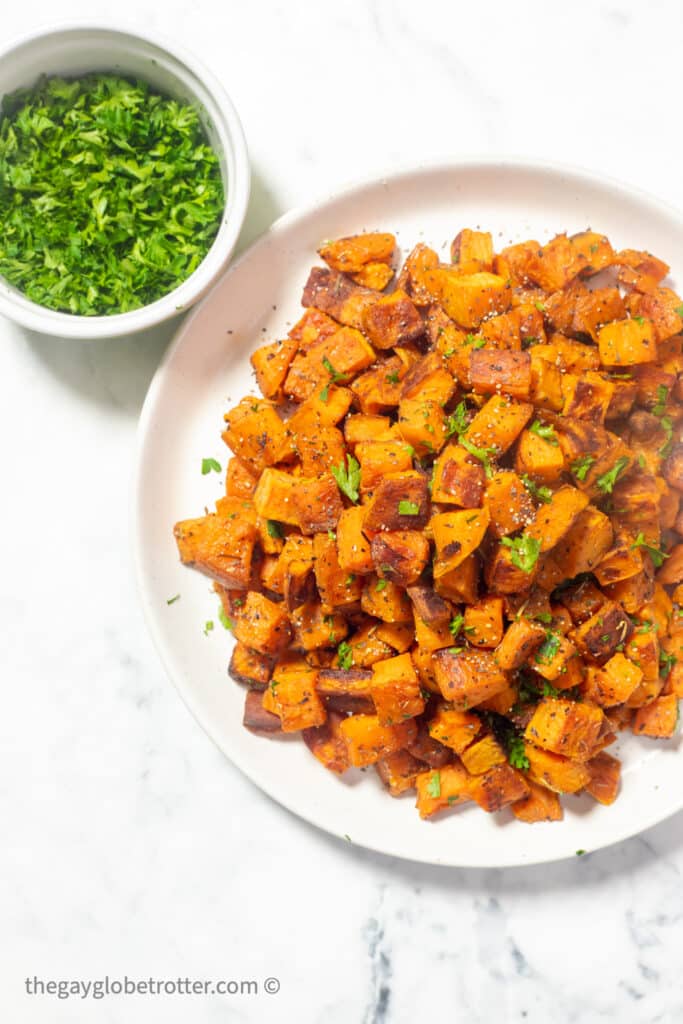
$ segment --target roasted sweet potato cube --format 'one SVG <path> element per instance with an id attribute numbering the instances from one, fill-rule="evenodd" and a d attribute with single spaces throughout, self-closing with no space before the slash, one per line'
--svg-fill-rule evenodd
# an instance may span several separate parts
<path id="1" fill-rule="evenodd" d="M 337 774 L 343 774 L 350 765 L 347 746 L 340 728 L 344 717 L 336 712 L 328 712 L 327 720 L 321 725 L 304 729 L 302 733 L 302 738 L 313 755 L 329 770 Z"/>
<path id="2" fill-rule="evenodd" d="M 574 247 L 570 239 L 564 234 L 559 234 L 529 258 L 528 277 L 546 291 L 551 292 L 565 288 L 585 265 L 585 260 L 580 259 L 580 250 Z"/>
<path id="3" fill-rule="evenodd" d="M 303 533 L 307 535 L 325 533 L 334 529 L 344 509 L 336 482 L 329 472 L 318 478 L 292 478 L 294 482 L 293 494 L 291 499 L 297 524 Z"/>
<path id="4" fill-rule="evenodd" d="M 374 569 L 374 565 L 371 552 L 370 544 L 363 532 L 363 523 L 366 512 L 365 508 L 361 506 L 353 506 L 342 511 L 337 524 L 336 533 L 339 565 L 348 573 L 357 573 L 364 574 L 371 573 Z"/>
<path id="5" fill-rule="evenodd" d="M 570 529 L 553 549 L 553 558 L 560 569 L 564 580 L 573 578 L 582 573 L 594 571 L 612 544 L 613 538 L 613 528 L 609 517 L 590 504 L 578 515 Z"/>
<path id="6" fill-rule="evenodd" d="M 522 617 L 511 623 L 495 651 L 495 659 L 500 668 L 504 671 L 514 671 L 527 662 L 545 639 L 545 629 L 540 623 L 534 622 Z"/>
<path id="7" fill-rule="evenodd" d="M 453 638 L 448 623 L 435 626 L 431 626 L 423 621 L 414 609 L 414 639 L 423 653 L 428 653 L 453 645 Z"/>
<path id="8" fill-rule="evenodd" d="M 315 343 L 304 353 L 300 353 L 292 360 L 283 388 L 286 396 L 300 402 L 317 393 L 323 402 L 327 400 L 330 383 L 348 383 L 355 376 L 374 363 L 376 353 L 360 331 L 352 327 L 344 326 L 335 333 Z"/>
<path id="9" fill-rule="evenodd" d="M 429 560 L 430 552 L 429 542 L 423 533 L 417 530 L 400 530 L 396 531 L 385 531 L 374 536 L 371 545 L 372 560 L 378 573 L 404 587 L 408 587 L 419 579 Z"/>
<path id="10" fill-rule="evenodd" d="M 295 526 L 299 526 L 299 513 L 294 500 L 295 493 L 300 484 L 300 479 L 293 476 L 285 471 L 273 468 L 267 468 L 262 472 L 254 493 L 254 507 L 260 517 Z"/>
<path id="11" fill-rule="evenodd" d="M 466 607 L 464 617 L 464 633 L 468 643 L 476 647 L 491 648 L 496 648 L 503 637 L 503 617 L 504 603 L 502 598 L 497 596 L 486 596 L 481 598 L 476 603 Z"/>
<path id="12" fill-rule="evenodd" d="M 277 461 L 279 451 L 286 439 L 285 426 L 271 402 L 248 395 L 235 407 L 225 415 L 226 428 L 221 436 L 232 452 L 257 473 Z"/>
<path id="13" fill-rule="evenodd" d="M 231 457 L 228 462 L 226 473 L 226 495 L 244 500 L 250 500 L 253 496 L 258 479 L 258 474 L 254 473 L 248 466 L 236 457 Z"/>
<path id="14" fill-rule="evenodd" d="M 354 282 L 365 287 L 378 291 L 382 291 L 388 284 L 394 275 L 393 267 L 383 262 L 377 261 L 365 264 L 359 271 L 349 274 Z"/>
<path id="15" fill-rule="evenodd" d="M 470 378 L 472 389 L 476 392 L 487 395 L 498 394 L 508 395 L 518 399 L 529 399 L 531 385 L 531 359 L 528 352 L 482 348 L 471 352 L 470 359 Z"/>
<path id="16" fill-rule="evenodd" d="M 257 689 L 264 689 L 270 681 L 273 665 L 272 659 L 251 649 L 244 644 L 238 641 L 233 649 L 227 673 L 237 682 L 245 684 Z"/>
<path id="17" fill-rule="evenodd" d="M 259 347 L 250 357 L 250 361 L 255 373 L 258 385 L 264 397 L 268 399 L 275 399 L 279 396 L 290 365 L 298 349 L 298 343 L 291 338 Z"/>
<path id="18" fill-rule="evenodd" d="M 446 439 L 445 414 L 441 404 L 432 399 L 413 398 L 400 400 L 398 414 L 398 428 L 403 439 L 416 450 L 419 456 L 430 454 L 440 451 Z"/>
<path id="19" fill-rule="evenodd" d="M 396 652 L 403 653 L 410 649 L 414 641 L 414 637 L 412 625 L 412 621 L 408 622 L 378 622 L 376 628 L 378 637 L 393 648 Z"/>
<path id="20" fill-rule="evenodd" d="M 652 322 L 640 318 L 615 321 L 604 326 L 598 332 L 598 342 L 601 362 L 606 366 L 630 366 L 654 361 L 657 356 L 656 344 Z"/>
<path id="21" fill-rule="evenodd" d="M 509 307 L 511 295 L 510 285 L 505 279 L 495 274 L 483 272 L 464 275 L 458 270 L 445 267 L 438 267 L 424 272 L 423 279 L 426 286 L 451 319 L 462 326 L 468 328 L 477 327 L 484 318 L 494 313 L 500 313 Z"/>
<path id="22" fill-rule="evenodd" d="M 461 760 L 468 772 L 474 775 L 482 775 L 498 765 L 507 763 L 507 756 L 501 745 L 491 733 L 475 741 L 461 753 Z"/>
<path id="23" fill-rule="evenodd" d="M 585 276 L 596 273 L 612 265 L 615 259 L 615 252 L 606 236 L 589 230 L 571 235 L 570 240 L 574 254 L 574 259 L 579 268 L 579 273 Z"/>
<path id="24" fill-rule="evenodd" d="M 384 412 L 399 404 L 402 382 L 407 372 L 406 368 L 398 356 L 394 356 L 368 370 L 356 378 L 351 385 L 351 390 L 355 397 L 363 415 L 373 416 Z M 386 430 L 360 440 L 379 440 L 390 439 L 391 435 Z M 385 432 L 388 436 L 384 437 Z"/>
<path id="25" fill-rule="evenodd" d="M 370 687 L 378 718 L 382 725 L 391 725 L 423 713 L 425 705 L 421 692 L 420 683 L 409 653 L 405 653 L 373 664 Z"/>
<path id="26" fill-rule="evenodd" d="M 312 307 L 306 309 L 302 317 L 288 332 L 288 337 L 298 342 L 298 346 L 301 351 L 305 351 L 318 341 L 336 332 L 339 328 L 339 324 L 320 310 Z"/>
<path id="27" fill-rule="evenodd" d="M 434 667 L 435 677 L 444 698 L 458 710 L 465 710 L 480 703 L 504 689 L 508 682 L 507 677 L 496 663 L 493 657 L 488 651 L 461 650 L 458 654 L 450 649 L 436 651 L 434 655 Z"/>
<path id="28" fill-rule="evenodd" d="M 392 796 L 399 796 L 405 792 L 416 788 L 416 780 L 419 773 L 424 771 L 424 762 L 419 761 L 408 750 L 401 750 L 380 759 L 375 766 L 378 775 L 389 791 Z"/>
<path id="29" fill-rule="evenodd" d="M 371 414 L 358 413 L 347 416 L 344 425 L 344 437 L 347 444 L 352 447 L 361 442 L 365 442 L 380 438 L 380 436 L 388 431 L 391 425 L 390 417 L 386 416 Z"/>
<path id="30" fill-rule="evenodd" d="M 591 772 L 591 777 L 584 790 L 601 804 L 608 805 L 614 802 L 618 793 L 620 780 L 621 764 L 617 759 L 606 753 L 602 752 L 589 761 L 587 766 Z"/>
<path id="31" fill-rule="evenodd" d="M 528 780 L 529 791 L 528 795 L 513 803 L 511 809 L 517 820 L 528 823 L 561 821 L 563 817 L 563 809 L 557 794 Z"/>
<path id="32" fill-rule="evenodd" d="M 595 577 L 600 585 L 604 586 L 625 580 L 637 575 L 643 571 L 643 558 L 640 550 L 636 548 L 627 540 L 623 539 L 610 549 L 600 560 L 593 570 Z"/>
<path id="33" fill-rule="evenodd" d="M 626 644 L 633 631 L 633 627 L 628 617 L 619 604 L 607 600 L 598 612 L 581 624 L 572 635 L 573 640 L 584 655 L 588 655 L 597 663 L 604 664 L 617 652 L 617 648 Z"/>
<path id="34" fill-rule="evenodd" d="M 266 655 L 276 655 L 285 647 L 290 638 L 291 632 L 286 609 L 283 605 L 277 604 L 258 592 L 249 591 L 236 619 L 234 633 L 236 639 L 256 651 Z"/>
<path id="35" fill-rule="evenodd" d="M 536 506 L 527 489 L 518 475 L 510 470 L 500 470 L 492 475 L 486 484 L 484 502 L 489 511 L 491 532 L 498 538 L 524 530 L 535 518 Z"/>
<path id="36" fill-rule="evenodd" d="M 657 287 L 654 291 L 641 294 L 632 293 L 627 299 L 627 306 L 633 318 L 644 318 L 651 323 L 656 344 L 662 342 L 680 333 L 683 328 L 683 318 L 680 313 L 681 305 L 681 299 L 672 289 Z"/>
<path id="37" fill-rule="evenodd" d="M 182 563 L 196 569 L 230 589 L 243 589 L 247 587 L 251 578 L 253 550 L 256 537 L 256 529 L 253 519 L 247 516 L 226 517 L 210 514 L 203 517 L 182 521 L 175 525 L 174 534 Z"/>
<path id="38" fill-rule="evenodd" d="M 544 698 L 537 706 L 533 715 L 525 730 L 524 738 L 535 746 L 576 760 L 585 761 L 591 757 L 598 741 L 604 720 L 604 715 L 600 708 L 590 704 L 554 698 Z"/>
<path id="39" fill-rule="evenodd" d="M 261 691 L 254 689 L 246 691 L 243 718 L 243 726 L 253 732 L 260 734 L 282 733 L 281 719 L 275 714 L 263 708 L 263 695 Z"/>
<path id="40" fill-rule="evenodd" d="M 485 567 L 484 575 L 489 590 L 496 594 L 515 594 L 528 590 L 537 574 L 539 566 L 538 560 L 528 571 L 513 562 L 513 553 L 509 547 L 498 544 L 491 552 Z"/>
<path id="41" fill-rule="evenodd" d="M 433 302 L 433 298 L 424 281 L 424 275 L 427 270 L 433 269 L 439 266 L 439 257 L 436 252 L 422 243 L 418 243 L 408 255 L 399 274 L 397 285 L 408 293 L 415 304 L 420 307 L 428 306 Z"/>
<path id="42" fill-rule="evenodd" d="M 543 504 L 538 508 L 534 522 L 527 527 L 525 533 L 539 542 L 541 554 L 547 551 L 556 545 L 568 532 L 580 514 L 588 506 L 589 500 L 586 494 L 568 485 L 563 485 L 554 492 L 549 503 Z"/>
<path id="43" fill-rule="evenodd" d="M 374 492 L 385 476 L 401 473 L 412 472 L 412 454 L 409 447 L 403 441 L 395 440 L 361 442 L 356 447 L 356 457 L 361 467 L 360 482 L 360 488 L 363 493 Z"/>
<path id="44" fill-rule="evenodd" d="M 467 510 L 439 513 L 431 517 L 430 526 L 436 548 L 436 559 L 434 563 L 434 578 L 439 579 L 460 565 L 472 552 L 476 550 L 483 539 L 489 523 L 489 513 L 487 508 L 476 510 Z"/>
<path id="45" fill-rule="evenodd" d="M 423 401 L 430 400 L 444 406 L 455 392 L 456 384 L 451 373 L 445 367 L 443 355 L 436 349 L 429 352 L 414 363 L 403 379 L 401 385 L 401 399 L 419 399 Z"/>
<path id="46" fill-rule="evenodd" d="M 494 259 L 494 271 L 509 281 L 516 288 L 528 284 L 531 279 L 530 274 L 534 260 L 540 248 L 540 244 L 532 239 L 524 242 L 509 246 L 503 249 Z"/>
<path id="47" fill-rule="evenodd" d="M 493 261 L 493 243 L 491 233 L 465 228 L 458 233 L 451 244 L 450 250 L 451 260 L 454 264 L 467 264 L 471 262 L 477 262 L 480 270 L 491 271 Z"/>
<path id="48" fill-rule="evenodd" d="M 452 607 L 432 587 L 425 585 L 412 585 L 407 588 L 408 595 L 413 605 L 416 614 L 423 622 L 432 627 L 447 626 L 452 618 Z"/>
<path id="49" fill-rule="evenodd" d="M 532 781 L 546 788 L 559 793 L 575 793 L 584 788 L 590 782 L 590 769 L 586 764 L 540 748 L 525 741 L 524 750 L 525 754 L 529 761 L 528 777 Z"/>
<path id="50" fill-rule="evenodd" d="M 489 343 L 492 349 L 501 350 L 511 350 L 520 354 L 522 347 L 521 324 L 521 315 L 519 309 L 512 309 L 507 313 L 501 314 L 484 321 L 479 328 L 481 336 Z M 541 331 L 543 331 L 541 318 Z"/>
<path id="51" fill-rule="evenodd" d="M 360 329 L 363 327 L 363 313 L 368 306 L 376 302 L 377 296 L 374 291 L 355 284 L 349 278 L 338 272 L 330 269 L 314 267 L 310 273 L 302 295 L 302 306 L 313 306 L 328 314 L 340 323 Z"/>
<path id="52" fill-rule="evenodd" d="M 459 565 L 434 581 L 434 587 L 439 595 L 449 600 L 468 604 L 476 600 L 479 588 L 479 577 L 480 563 L 478 554 L 474 553 L 469 556 Z"/>
<path id="53" fill-rule="evenodd" d="M 363 767 L 375 763 L 386 756 L 406 747 L 415 736 L 417 727 L 411 719 L 391 726 L 381 725 L 377 715 L 357 714 L 347 718 L 340 724 L 340 730 L 346 743 L 351 764 L 357 767 Z"/>
<path id="54" fill-rule="evenodd" d="M 563 379 L 562 386 L 564 400 L 563 415 L 569 416 L 601 425 L 603 424 L 612 400 L 615 388 L 613 382 L 593 371 L 584 371 L 581 375 L 575 374 L 566 374 Z"/>
<path id="55" fill-rule="evenodd" d="M 599 328 L 607 323 L 625 318 L 626 310 L 623 300 L 618 288 L 606 287 L 583 292 L 576 299 L 571 327 L 574 332 L 582 334 L 588 334 L 596 343 Z"/>
<path id="56" fill-rule="evenodd" d="M 434 464 L 432 487 L 432 500 L 439 503 L 460 505 L 465 508 L 477 508 L 481 506 L 486 482 L 486 475 L 483 465 L 462 446 L 458 444 L 449 444 L 441 453 Z"/>
<path id="57" fill-rule="evenodd" d="M 643 672 L 641 668 L 627 658 L 622 652 L 617 652 L 605 663 L 596 680 L 597 698 L 597 703 L 603 706 L 612 706 L 618 704 L 625 703 L 641 683 L 643 679 Z"/>
<path id="58" fill-rule="evenodd" d="M 559 600 L 569 612 L 575 625 L 579 625 L 595 614 L 605 602 L 604 596 L 590 579 L 585 579 L 577 583 L 564 588 L 558 598 Z"/>
<path id="59" fill-rule="evenodd" d="M 475 776 L 471 781 L 469 789 L 472 797 L 484 811 L 492 813 L 520 800 L 528 794 L 529 790 L 528 784 L 522 773 L 514 769 L 508 764 L 498 764 L 483 774 Z"/>
<path id="60" fill-rule="evenodd" d="M 317 691 L 327 708 L 342 713 L 369 713 L 374 714 L 375 709 L 370 692 L 372 673 L 366 669 L 353 667 L 349 669 L 320 669 L 317 684 Z"/>
<path id="61" fill-rule="evenodd" d="M 565 689 L 573 686 L 573 680 L 564 678 L 568 675 L 569 664 L 577 655 L 577 649 L 571 641 L 557 632 L 549 631 L 543 643 L 536 651 L 533 658 L 533 666 L 536 672 L 548 681 L 554 682 L 560 688 Z"/>
<path id="62" fill-rule="evenodd" d="M 559 445 L 551 443 L 531 430 L 524 430 L 519 437 L 515 460 L 515 471 L 521 475 L 527 475 L 543 483 L 552 483 L 558 481 L 565 467 L 564 455 Z"/>
<path id="63" fill-rule="evenodd" d="M 395 236 L 390 233 L 369 232 L 351 236 L 344 237 L 334 241 L 325 242 L 318 250 L 319 255 L 332 269 L 349 274 L 358 272 L 369 263 L 377 262 L 390 263 L 396 244 Z"/>
<path id="64" fill-rule="evenodd" d="M 373 576 L 367 577 L 361 599 L 361 607 L 364 612 L 389 623 L 412 623 L 413 619 L 411 603 L 406 594 L 404 589 L 391 580 Z"/>
<path id="65" fill-rule="evenodd" d="M 377 349 L 388 349 L 414 342 L 424 334 L 425 326 L 417 308 L 407 294 L 400 288 L 390 294 L 379 299 L 365 310 L 363 318 L 364 332 Z"/>
<path id="66" fill-rule="evenodd" d="M 500 454 L 506 452 L 514 443 L 533 413 L 533 405 L 495 395 L 490 398 L 472 420 L 465 434 L 468 441 L 481 448 L 493 448 Z"/>
<path id="67" fill-rule="evenodd" d="M 383 530 L 422 529 L 429 519 L 430 503 L 427 477 L 411 469 L 403 472 L 390 472 L 376 481 L 372 498 L 365 507 L 364 530 L 370 535 Z"/>
<path id="68" fill-rule="evenodd" d="M 459 755 L 472 743 L 481 732 L 483 728 L 481 718 L 471 712 L 455 710 L 452 706 L 441 704 L 428 722 L 429 735 L 444 746 L 449 748 Z"/>
<path id="69" fill-rule="evenodd" d="M 416 778 L 417 797 L 416 806 L 422 819 L 427 818 L 439 811 L 453 806 L 468 802 L 471 798 L 470 789 L 471 778 L 462 765 L 452 764 L 439 769 L 420 773 Z"/>
<path id="70" fill-rule="evenodd" d="M 633 722 L 633 732 L 637 734 L 655 738 L 669 738 L 675 733 L 678 723 L 678 697 L 674 694 L 657 697 L 649 704 L 638 709 Z"/>
<path id="71" fill-rule="evenodd" d="M 349 574 L 339 563 L 336 540 L 327 533 L 317 533 L 314 538 L 314 569 L 317 587 L 320 595 L 324 610 L 330 611 L 335 608 L 355 603 L 360 599 L 363 583 L 362 578 Z"/>
<path id="72" fill-rule="evenodd" d="M 285 661 L 276 665 L 270 685 L 263 695 L 263 704 L 265 709 L 279 716 L 283 732 L 293 732 L 323 724 L 326 719 L 326 711 L 316 691 L 317 670 L 309 668 L 305 663 Z"/>

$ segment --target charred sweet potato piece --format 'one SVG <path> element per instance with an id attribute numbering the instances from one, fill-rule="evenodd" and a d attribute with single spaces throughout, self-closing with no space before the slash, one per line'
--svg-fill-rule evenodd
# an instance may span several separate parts
<path id="1" fill-rule="evenodd" d="M 664 738 L 672 736 L 676 730 L 678 722 L 678 699 L 675 694 L 656 697 L 651 703 L 638 709 L 633 722 L 633 730 L 635 734 L 656 738 Z"/>
<path id="2" fill-rule="evenodd" d="M 235 638 L 251 648 L 265 655 L 276 655 L 285 647 L 292 635 L 285 607 L 270 600 L 262 594 L 255 591 L 249 591 L 237 617 L 234 630 Z"/>
<path id="3" fill-rule="evenodd" d="M 416 780 L 419 773 L 424 771 L 425 765 L 406 750 L 399 750 L 380 759 L 375 766 L 378 775 L 389 791 L 392 796 L 397 796 L 416 788 Z"/>
<path id="4" fill-rule="evenodd" d="M 523 617 L 511 623 L 495 651 L 494 656 L 497 663 L 503 671 L 513 671 L 521 667 L 534 653 L 545 639 L 545 629 L 540 623 L 534 622 Z"/>
<path id="5" fill-rule="evenodd" d="M 276 462 L 279 450 L 285 441 L 285 427 L 272 403 L 265 400 L 247 396 L 233 409 L 225 415 L 226 428 L 221 436 L 232 452 L 257 473 Z"/>
<path id="6" fill-rule="evenodd" d="M 282 732 L 282 727 L 280 719 L 277 715 L 263 708 L 263 696 L 261 692 L 255 689 L 246 691 L 243 718 L 244 727 L 257 734 L 273 734 Z"/>
<path id="7" fill-rule="evenodd" d="M 291 478 L 294 484 L 290 500 L 296 523 L 304 534 L 321 534 L 334 529 L 343 510 L 343 506 L 337 485 L 331 474 L 327 473 L 318 478 Z"/>
<path id="8" fill-rule="evenodd" d="M 620 605 L 607 601 L 596 613 L 581 624 L 573 633 L 573 638 L 580 650 L 600 664 L 604 664 L 617 652 L 617 648 L 627 643 L 633 631 L 632 624 Z"/>
<path id="9" fill-rule="evenodd" d="M 472 389 L 481 394 L 506 394 L 518 399 L 529 399 L 531 385 L 531 360 L 528 352 L 505 351 L 483 348 L 471 352 L 470 361 L 470 378 Z"/>
<path id="10" fill-rule="evenodd" d="M 613 803 L 617 796 L 619 788 L 621 765 L 617 759 L 606 753 L 602 752 L 588 762 L 591 777 L 584 790 L 591 795 L 596 801 L 606 805 Z"/>
<path id="11" fill-rule="evenodd" d="M 525 739 L 535 746 L 574 759 L 585 761 L 589 759 L 593 753 L 603 725 L 604 717 L 601 709 L 593 705 L 555 698 L 544 698 L 538 705 L 524 733 Z"/>
<path id="12" fill-rule="evenodd" d="M 512 804 L 511 809 L 515 817 L 519 820 L 530 824 L 542 821 L 550 822 L 562 820 L 563 816 L 562 806 L 556 793 L 527 780 L 528 794 Z"/>
<path id="13" fill-rule="evenodd" d="M 374 764 L 382 758 L 406 747 L 416 733 L 416 726 L 411 719 L 391 726 L 381 724 L 376 715 L 359 714 L 348 717 L 341 723 L 340 730 L 347 746 L 350 763 L 358 768 Z"/>
<path id="14" fill-rule="evenodd" d="M 355 284 L 349 278 L 334 270 L 314 267 L 311 271 L 302 296 L 302 305 L 316 307 L 342 324 L 363 330 L 363 316 L 365 309 L 376 302 L 377 297 L 374 291 Z"/>
<path id="15" fill-rule="evenodd" d="M 471 778 L 462 765 L 452 764 L 442 768 L 421 773 L 416 778 L 417 797 L 416 806 L 422 819 L 430 817 L 439 811 L 468 801 L 472 799 L 470 791 Z"/>
<path id="16" fill-rule="evenodd" d="M 371 534 L 384 530 L 418 529 L 424 527 L 429 519 L 430 505 L 428 483 L 425 476 L 417 472 L 411 470 L 402 472 L 390 472 L 376 482 L 372 500 L 367 504 L 363 526 L 366 533 Z"/>
<path id="17" fill-rule="evenodd" d="M 525 797 L 529 791 L 528 783 L 522 774 L 507 764 L 498 764 L 483 774 L 473 777 L 469 789 L 472 797 L 482 809 L 490 813 L 495 812 Z"/>
<path id="18" fill-rule="evenodd" d="M 273 666 L 272 659 L 267 657 L 252 650 L 244 644 L 238 641 L 233 649 L 227 673 L 237 682 L 246 684 L 257 689 L 264 689 L 270 680 Z"/>
<path id="19" fill-rule="evenodd" d="M 452 608 L 433 588 L 426 585 L 412 585 L 407 588 L 407 594 L 412 602 L 417 616 L 430 626 L 435 627 L 448 625 L 452 617 Z"/>
<path id="20" fill-rule="evenodd" d="M 302 738 L 313 755 L 329 770 L 340 775 L 347 770 L 350 765 L 346 743 L 340 729 L 344 717 L 336 712 L 328 712 L 327 720 L 323 724 L 302 730 Z"/>
<path id="21" fill-rule="evenodd" d="M 422 243 L 418 243 L 410 253 L 406 259 L 398 277 L 397 286 L 405 291 L 416 305 L 420 307 L 428 306 L 434 301 L 424 282 L 424 275 L 426 271 L 438 267 L 439 263 L 438 253 Z"/>
<path id="22" fill-rule="evenodd" d="M 378 262 L 389 263 L 392 258 L 396 243 L 395 237 L 392 233 L 369 232 L 342 238 L 324 243 L 318 250 L 319 255 L 332 269 L 349 274 L 358 272 L 369 263 Z"/>
<path id="23" fill-rule="evenodd" d="M 409 344 L 421 338 L 425 330 L 425 325 L 414 303 L 402 289 L 396 289 L 394 292 L 377 300 L 373 305 L 368 306 L 363 315 L 363 330 L 373 345 L 379 349 L 389 349 L 401 345 Z"/>
<path id="24" fill-rule="evenodd" d="M 429 560 L 430 551 L 429 542 L 422 532 L 415 530 L 401 530 L 397 531 L 385 531 L 372 538 L 371 553 L 375 568 L 386 578 L 390 579 L 404 587 L 408 587 L 419 579 Z"/>
<path id="25" fill-rule="evenodd" d="M 484 466 L 462 446 L 458 444 L 449 444 L 439 456 L 434 465 L 432 485 L 432 499 L 436 502 L 459 505 L 465 508 L 477 508 L 481 506 L 486 484 L 486 477 Z"/>
<path id="26" fill-rule="evenodd" d="M 338 712 L 365 713 L 374 713 L 375 708 L 371 695 L 370 686 L 372 674 L 368 669 L 353 668 L 347 669 L 321 669 L 318 674 L 316 689 L 326 706 L 328 710 L 333 709 Z"/>
<path id="27" fill-rule="evenodd" d="M 405 653 L 373 664 L 370 686 L 371 695 L 375 705 L 376 713 L 382 725 L 392 725 L 422 713 L 426 704 L 421 694 L 420 683 L 409 653 Z"/>
<path id="28" fill-rule="evenodd" d="M 449 649 L 437 651 L 434 655 L 434 669 L 436 679 L 444 699 L 448 701 L 458 710 L 465 710 L 478 704 L 506 688 L 507 677 L 497 664 L 492 655 L 487 651 L 462 650 L 457 653 Z"/>
<path id="29" fill-rule="evenodd" d="M 245 589 L 250 582 L 254 544 L 256 539 L 256 528 L 252 519 L 246 516 L 223 516 L 212 514 L 200 518 L 181 521 L 175 525 L 174 532 L 179 554 L 183 564 L 193 567 L 230 589 Z"/>

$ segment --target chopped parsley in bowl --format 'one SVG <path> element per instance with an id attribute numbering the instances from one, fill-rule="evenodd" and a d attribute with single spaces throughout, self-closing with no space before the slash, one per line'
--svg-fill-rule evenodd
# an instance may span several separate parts
<path id="1" fill-rule="evenodd" d="M 141 79 L 95 72 L 78 78 L 45 77 L 32 88 L 19 90 L 4 97 L 0 121 L 0 275 L 33 302 L 54 311 L 82 316 L 105 316 L 133 311 L 161 299 L 188 278 L 204 259 L 219 232 L 226 201 L 219 158 L 207 140 L 195 105 L 165 96 Z"/>

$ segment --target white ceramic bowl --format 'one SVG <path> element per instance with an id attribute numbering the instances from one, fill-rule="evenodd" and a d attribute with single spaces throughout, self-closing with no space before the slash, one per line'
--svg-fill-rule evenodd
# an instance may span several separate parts
<path id="1" fill-rule="evenodd" d="M 161 322 L 189 307 L 205 293 L 225 268 L 233 250 L 246 214 L 250 188 L 250 169 L 244 134 L 235 108 L 220 84 L 195 58 L 163 39 L 108 25 L 94 23 L 67 25 L 31 34 L 0 53 L 0 98 L 16 89 L 33 85 L 40 76 L 59 74 L 72 77 L 95 71 L 113 71 L 145 80 L 160 91 L 196 105 L 210 143 L 219 156 L 227 204 L 218 233 L 204 260 L 188 278 L 165 296 L 137 310 L 105 316 L 82 316 L 56 312 L 34 303 L 0 277 L 0 313 L 35 331 L 65 337 L 86 339 L 118 336 L 139 331 Z"/>

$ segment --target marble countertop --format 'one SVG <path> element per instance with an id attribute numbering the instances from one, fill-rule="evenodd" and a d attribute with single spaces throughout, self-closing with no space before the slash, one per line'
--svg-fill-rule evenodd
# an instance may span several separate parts
<path id="1" fill-rule="evenodd" d="M 4 535 L 0 608 L 2 614 L 4 711 L 0 717 L 0 894 L 2 947 L 0 1017 L 12 1024 L 79 1022 L 406 1024 L 444 1018 L 457 1024 L 679 1023 L 683 1018 L 680 948 L 683 931 L 683 816 L 601 853 L 545 867 L 491 871 L 437 869 L 387 859 L 331 838 L 292 817 L 251 785 L 210 743 L 169 685 L 141 620 L 131 566 L 129 538 L 130 483 L 137 420 L 144 394 L 174 327 L 118 342 L 82 344 L 43 338 L 0 322 L 0 368 Z M 214 66 L 241 112 L 253 160 L 254 189 L 241 249 L 283 211 L 350 180 L 420 160 L 503 153 L 579 164 L 626 180 L 683 205 L 678 147 L 683 7 L 674 0 L 552 4 L 531 0 L 486 5 L 382 0 L 237 3 L 119 0 L 117 16 L 176 36 Z M 26 994 L 25 980 L 122 978 L 259 979 L 260 994 L 59 998 Z M 3 11 L 3 39 L 54 20 L 55 8 L 44 0 L 26 0 Z M 59 17 L 110 16 L 105 0 L 63 0 Z M 265 977 L 280 979 L 278 994 L 262 991 Z"/>

